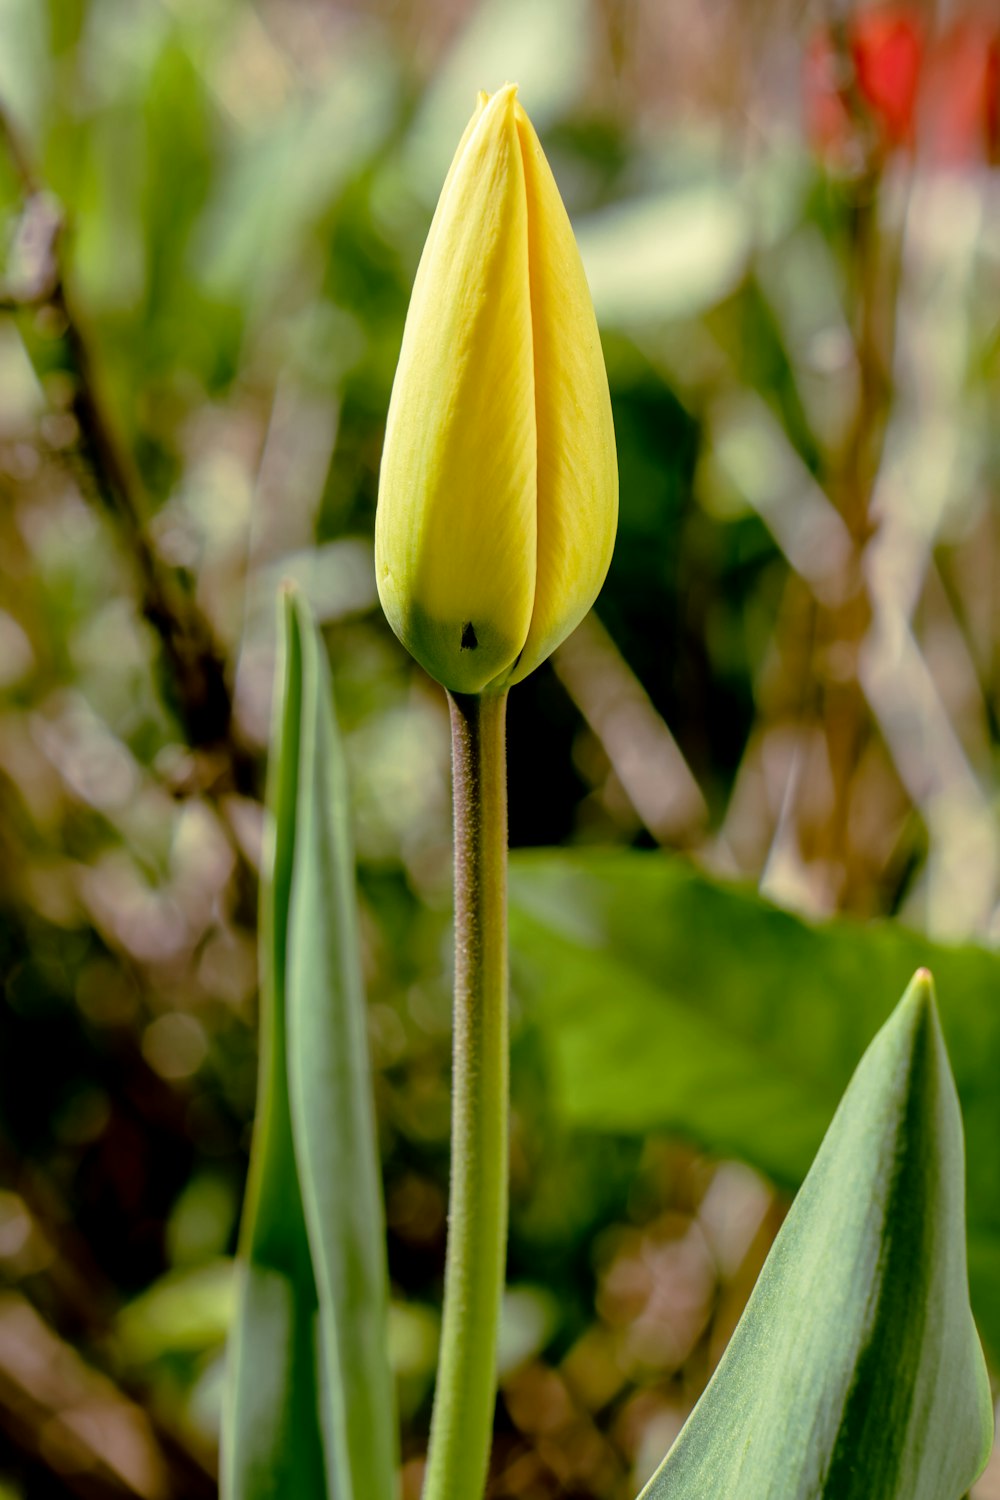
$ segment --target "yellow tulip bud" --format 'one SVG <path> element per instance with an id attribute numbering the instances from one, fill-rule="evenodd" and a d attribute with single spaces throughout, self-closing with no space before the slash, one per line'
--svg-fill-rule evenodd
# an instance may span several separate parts
<path id="1" fill-rule="evenodd" d="M 415 280 L 388 417 L 376 522 L 376 571 L 381 603 L 396 634 L 428 672 L 455 693 L 475 693 L 508 685 L 526 676 L 571 632 L 592 605 L 610 564 L 617 521 L 618 478 L 610 398 L 595 316 L 575 238 L 548 163 L 512 84 L 490 97 L 481 94 L 445 181 Z"/>

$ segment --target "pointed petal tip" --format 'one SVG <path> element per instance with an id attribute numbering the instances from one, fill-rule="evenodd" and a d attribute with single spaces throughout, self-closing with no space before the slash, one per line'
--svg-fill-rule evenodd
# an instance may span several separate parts
<path id="1" fill-rule="evenodd" d="M 442 198 L 448 189 L 448 184 L 458 162 L 471 143 L 482 131 L 491 129 L 493 122 L 498 122 L 503 130 L 508 115 L 513 115 L 517 85 L 507 84 L 492 93 L 482 89 L 477 91 L 474 109 L 459 146 L 448 178 L 442 191 Z"/>
<path id="2" fill-rule="evenodd" d="M 515 107 L 519 107 L 517 103 L 517 95 L 518 87 L 516 83 L 506 82 L 503 86 L 491 94 L 481 90 L 477 96 L 477 106 L 491 113 L 504 114 L 514 111 Z"/>
<path id="3" fill-rule="evenodd" d="M 498 131 L 502 134 L 506 129 L 515 128 L 515 118 L 517 85 L 508 83 L 491 94 L 483 90 L 478 91 L 475 109 L 462 145 L 467 148 L 475 138 L 479 138 L 483 132 Z"/>

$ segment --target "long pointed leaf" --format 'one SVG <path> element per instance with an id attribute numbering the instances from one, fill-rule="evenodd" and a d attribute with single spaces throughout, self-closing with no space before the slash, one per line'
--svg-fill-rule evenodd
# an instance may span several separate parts
<path id="1" fill-rule="evenodd" d="M 865 1054 L 774 1246 L 723 1360 L 680 1437 L 639 1500 L 888 1500 L 958 1500 L 984 1467 L 990 1448 L 993 1424 L 987 1373 L 968 1302 L 964 1220 L 964 1152 L 958 1103 L 937 1017 L 929 974 L 918 973 L 899 1006 Z"/>
<path id="2" fill-rule="evenodd" d="M 296 1155 L 320 1305 L 320 1340 L 329 1490 L 334 1500 L 392 1500 L 396 1482 L 396 1429 L 387 1335 L 388 1282 L 379 1162 L 373 1111 L 344 757 L 333 709 L 332 689 L 323 645 L 302 602 L 295 605 L 302 656 L 302 710 L 297 824 L 289 919 L 288 982 L 288 1058 Z"/>
<path id="3" fill-rule="evenodd" d="M 317 1297 L 293 1147 L 285 1042 L 285 979 L 288 912 L 294 851 L 302 700 L 302 651 L 297 619 L 287 598 L 281 616 L 282 651 L 278 669 L 267 800 L 269 817 L 261 887 L 261 987 L 258 1104 L 241 1235 L 236 1316 L 231 1338 L 222 1448 L 222 1500 L 273 1500 L 294 1495 L 320 1500 L 326 1495 L 316 1360 Z"/>

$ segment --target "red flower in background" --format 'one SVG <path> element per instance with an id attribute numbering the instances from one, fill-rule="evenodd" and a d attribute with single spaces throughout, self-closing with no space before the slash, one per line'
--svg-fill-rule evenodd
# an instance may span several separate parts
<path id="1" fill-rule="evenodd" d="M 951 167 L 996 159 L 1000 145 L 1000 19 L 988 23 L 984 15 L 961 15 L 940 35 L 927 37 L 919 12 L 910 6 L 887 5 L 858 10 L 839 27 L 823 26 L 812 35 L 804 57 L 804 96 L 807 132 L 814 145 L 831 164 L 847 168 L 876 165 L 891 151 L 921 146 L 932 160 Z"/>
<path id="2" fill-rule="evenodd" d="M 918 16 L 906 10 L 893 8 L 864 11 L 855 16 L 849 31 L 849 47 L 858 93 L 887 146 L 912 145 L 919 82 L 924 51 L 923 31 Z"/>

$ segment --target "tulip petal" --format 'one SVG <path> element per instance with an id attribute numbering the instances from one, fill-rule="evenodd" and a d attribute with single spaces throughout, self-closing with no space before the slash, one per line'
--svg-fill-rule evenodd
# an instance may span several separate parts
<path id="1" fill-rule="evenodd" d="M 508 671 L 523 647 L 531 618 L 535 572 L 535 493 L 536 437 L 525 181 L 511 85 L 479 107 L 449 173 L 414 286 L 389 413 L 376 524 L 376 568 L 381 603 L 397 635 L 428 671 L 455 692 L 477 692 Z"/>
<path id="2" fill-rule="evenodd" d="M 475 109 L 460 139 L 441 190 L 422 253 L 410 298 L 417 296 L 423 278 L 428 274 L 428 268 L 432 261 L 431 247 L 444 216 L 444 207 L 457 171 L 465 152 L 466 147 L 489 101 L 490 95 L 481 89 L 477 94 Z"/>
<path id="3" fill-rule="evenodd" d="M 537 568 L 533 614 L 524 650 L 508 681 L 517 682 L 538 666 L 588 612 L 605 578 L 613 550 L 618 510 L 617 459 L 608 383 L 593 304 L 570 222 L 549 166 L 528 116 L 518 103 L 516 117 L 524 167 L 527 205 L 537 436 Z"/>

